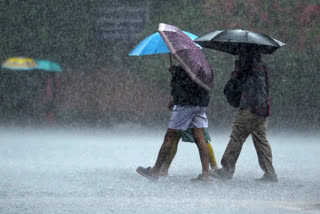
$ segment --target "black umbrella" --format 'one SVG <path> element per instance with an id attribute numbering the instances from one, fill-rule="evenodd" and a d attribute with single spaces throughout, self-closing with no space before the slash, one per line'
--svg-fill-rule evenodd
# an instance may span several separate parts
<path id="1" fill-rule="evenodd" d="M 194 41 L 198 44 L 205 48 L 209 48 L 229 53 L 235 55 L 239 55 L 240 49 L 245 48 L 254 48 L 258 50 L 263 54 L 270 54 L 279 48 L 285 45 L 284 43 L 269 36 L 262 34 L 245 30 L 238 29 L 234 30 L 223 30 L 213 31 L 199 37 Z"/>

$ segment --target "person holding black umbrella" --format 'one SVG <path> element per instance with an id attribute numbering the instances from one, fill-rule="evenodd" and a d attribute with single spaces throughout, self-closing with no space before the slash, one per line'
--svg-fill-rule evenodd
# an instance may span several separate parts
<path id="1" fill-rule="evenodd" d="M 270 113 L 269 80 L 268 73 L 268 69 L 266 65 L 261 59 L 261 55 L 258 49 L 248 46 L 240 50 L 238 64 L 239 68 L 231 75 L 241 82 L 241 93 L 240 101 L 238 105 L 239 109 L 240 109 L 234 123 L 230 139 L 221 161 L 222 168 L 218 170 L 212 171 L 209 173 L 214 177 L 224 179 L 232 179 L 235 170 L 235 166 L 243 145 L 248 136 L 251 134 L 257 154 L 260 166 L 264 173 L 263 177 L 259 179 L 256 179 L 257 181 L 278 182 L 277 176 L 272 163 L 272 153 L 270 145 L 266 138 L 267 120 Z"/>
<path id="2" fill-rule="evenodd" d="M 235 166 L 243 145 L 247 137 L 251 134 L 258 157 L 260 166 L 265 173 L 262 178 L 256 180 L 263 181 L 277 182 L 278 180 L 272 162 L 272 153 L 270 145 L 266 139 L 267 119 L 270 114 L 269 87 L 268 69 L 265 63 L 261 59 L 261 54 L 271 54 L 286 44 L 265 34 L 239 29 L 233 29 L 231 30 L 218 30 L 206 33 L 195 40 L 195 42 L 205 48 L 213 49 L 235 55 L 239 55 L 239 60 L 236 61 L 236 72 L 232 72 L 232 77 L 225 86 L 224 93 L 229 104 L 240 109 L 235 121 L 229 143 L 221 160 L 222 168 L 215 171 L 211 171 L 211 176 L 223 179 L 232 179 L 235 170 Z"/>

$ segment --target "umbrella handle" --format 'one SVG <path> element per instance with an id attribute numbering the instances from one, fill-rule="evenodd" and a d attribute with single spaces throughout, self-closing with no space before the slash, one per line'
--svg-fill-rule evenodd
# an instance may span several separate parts
<path id="1" fill-rule="evenodd" d="M 172 60 L 171 53 L 169 53 L 170 61 L 170 68 L 172 65 Z"/>

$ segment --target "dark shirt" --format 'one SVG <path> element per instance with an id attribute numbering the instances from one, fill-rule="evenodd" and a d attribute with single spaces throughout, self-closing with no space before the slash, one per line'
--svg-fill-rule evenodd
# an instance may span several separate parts
<path id="1" fill-rule="evenodd" d="M 257 115 L 266 117 L 270 115 L 270 109 L 269 86 L 269 81 L 268 77 L 267 66 L 261 61 L 253 60 L 252 66 L 247 71 L 241 71 L 238 77 L 242 82 L 242 90 L 240 104 L 240 109 L 250 108 L 251 112 L 255 113 Z"/>
<path id="2" fill-rule="evenodd" d="M 193 81 L 181 66 L 177 66 L 175 70 L 172 74 L 171 87 L 172 87 L 171 94 L 173 98 L 173 104 L 175 105 L 186 106 L 208 106 L 210 98 L 208 92 Z"/>

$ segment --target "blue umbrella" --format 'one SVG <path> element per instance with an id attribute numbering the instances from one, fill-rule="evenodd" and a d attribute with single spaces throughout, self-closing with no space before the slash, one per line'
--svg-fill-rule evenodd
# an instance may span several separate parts
<path id="1" fill-rule="evenodd" d="M 157 31 L 156 33 L 155 33 L 151 35 L 146 38 L 141 42 L 130 52 L 129 56 L 138 56 L 155 54 L 168 53 L 170 53 L 170 51 L 168 48 L 168 47 L 164 41 L 161 36 Z M 189 32 L 183 31 L 183 32 L 193 40 L 197 38 L 199 37 Z"/>
<path id="2" fill-rule="evenodd" d="M 37 68 L 38 69 L 51 72 L 62 72 L 62 69 L 60 65 L 54 62 L 47 60 L 36 60 L 38 65 Z"/>
<path id="3" fill-rule="evenodd" d="M 170 53 L 170 64 L 172 65 L 171 53 L 167 45 L 164 41 L 160 34 L 157 32 L 145 38 L 142 42 L 141 42 L 130 52 L 129 56 L 139 56 L 157 54 L 166 53 Z M 183 31 L 181 31 L 193 40 L 197 39 L 199 37 L 189 32 Z M 201 48 L 201 46 L 197 44 L 200 48 Z"/>

